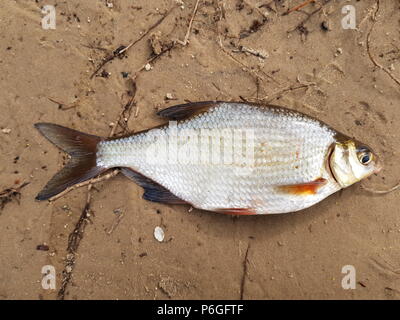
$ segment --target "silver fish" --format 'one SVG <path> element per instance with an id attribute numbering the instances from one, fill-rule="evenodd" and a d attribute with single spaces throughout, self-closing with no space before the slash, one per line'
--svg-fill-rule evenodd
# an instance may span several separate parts
<path id="1" fill-rule="evenodd" d="M 71 156 L 70 162 L 53 177 L 36 198 L 45 201 L 73 185 L 92 178 L 112 168 L 121 168 L 121 172 L 144 188 L 143 198 L 150 201 L 172 204 L 189 204 L 196 208 L 229 214 L 245 215 L 256 214 L 275 214 L 299 211 L 315 204 L 337 191 L 380 171 L 381 167 L 377 157 L 369 147 L 337 131 L 320 121 L 298 112 L 278 106 L 247 103 L 219 102 L 207 101 L 174 106 L 161 111 L 157 115 L 170 119 L 170 123 L 119 139 L 104 139 L 53 124 L 41 123 L 34 125 L 44 136 Z"/>

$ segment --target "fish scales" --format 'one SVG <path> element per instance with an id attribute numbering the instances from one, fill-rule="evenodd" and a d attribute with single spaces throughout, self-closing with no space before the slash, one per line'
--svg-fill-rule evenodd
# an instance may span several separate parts
<path id="1" fill-rule="evenodd" d="M 323 123 L 296 112 L 282 108 L 262 107 L 240 103 L 221 103 L 194 117 L 176 123 L 176 132 L 167 126 L 117 140 L 99 142 L 97 153 L 97 165 L 104 168 L 121 167 L 129 167 L 156 182 L 178 197 L 198 208 L 214 211 L 224 208 L 248 208 L 259 214 L 268 214 L 298 211 L 314 204 L 341 188 L 328 171 L 325 164 L 328 149 L 335 141 L 335 131 Z M 214 130 L 210 134 L 239 130 L 252 133 L 253 147 L 252 161 L 227 163 L 202 163 L 198 160 L 193 163 L 172 162 L 169 154 L 161 152 L 155 155 L 155 159 L 149 159 L 149 149 L 166 150 L 175 137 L 182 137 L 177 139 L 177 151 L 186 146 L 189 138 L 184 134 L 190 129 L 197 137 L 197 142 L 192 145 L 191 153 L 198 153 L 198 158 L 210 159 L 213 155 L 209 145 L 202 146 L 200 142 L 203 129 Z M 282 191 L 279 186 L 300 184 L 315 181 L 322 178 L 327 182 L 314 193 L 300 195 Z M 239 138 L 226 144 L 234 150 L 234 160 L 243 153 L 243 146 L 248 142 L 242 133 Z"/>
<path id="2" fill-rule="evenodd" d="M 72 158 L 59 172 L 54 175 L 36 197 L 37 201 L 50 199 L 72 186 L 95 177 L 115 167 L 120 167 L 123 174 L 137 183 L 145 190 L 143 198 L 150 201 L 171 204 L 183 204 L 188 203 L 197 208 L 229 214 L 264 214 L 294 212 L 308 207 L 320 201 L 336 191 L 349 186 L 381 170 L 379 159 L 368 146 L 333 129 L 321 122 L 305 115 L 282 107 L 244 103 L 203 101 L 172 106 L 159 112 L 160 116 L 179 121 L 134 134 L 130 137 L 117 139 L 106 139 L 50 123 L 38 123 L 34 126 L 50 141 L 68 154 Z"/>

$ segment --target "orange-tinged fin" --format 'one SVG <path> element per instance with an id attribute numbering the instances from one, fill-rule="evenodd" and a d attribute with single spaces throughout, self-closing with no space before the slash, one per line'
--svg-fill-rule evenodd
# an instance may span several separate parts
<path id="1" fill-rule="evenodd" d="M 222 208 L 214 210 L 214 211 L 219 213 L 235 215 L 253 215 L 257 214 L 255 210 L 251 208 Z"/>
<path id="2" fill-rule="evenodd" d="M 156 182 L 137 172 L 129 168 L 122 168 L 121 171 L 124 175 L 134 181 L 142 187 L 145 191 L 142 198 L 149 201 L 169 204 L 184 204 L 188 203 L 173 194 L 167 189 Z"/>
<path id="3" fill-rule="evenodd" d="M 319 188 L 320 188 L 327 183 L 327 180 L 323 178 L 319 178 L 315 180 L 314 181 L 305 183 L 289 185 L 282 185 L 277 187 L 280 191 L 285 193 L 297 195 L 311 195 L 316 194 Z"/>
<path id="4" fill-rule="evenodd" d="M 69 187 L 76 184 L 90 179 L 107 170 L 108 169 L 96 166 L 96 158 L 97 144 L 103 139 L 96 136 L 87 134 L 71 129 L 54 124 L 46 123 L 38 123 L 34 125 L 47 139 L 59 148 L 69 154 L 71 158 L 67 165 L 58 172 L 53 177 L 46 185 L 42 191 L 36 197 L 37 200 L 46 200 L 60 193 Z"/>
<path id="5" fill-rule="evenodd" d="M 210 108 L 218 105 L 221 101 L 203 101 L 201 102 L 196 102 L 178 105 L 172 106 L 158 112 L 157 115 L 172 120 L 182 120 L 201 113 L 206 111 Z"/>

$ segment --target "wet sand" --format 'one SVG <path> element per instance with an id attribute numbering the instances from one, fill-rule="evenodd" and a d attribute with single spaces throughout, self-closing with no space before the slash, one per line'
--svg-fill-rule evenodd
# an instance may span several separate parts
<path id="1" fill-rule="evenodd" d="M 102 136 L 108 136 L 119 118 L 128 132 L 136 132 L 163 123 L 155 114 L 157 110 L 186 101 L 214 100 L 261 101 L 289 107 L 318 118 L 340 131 L 369 144 L 383 158 L 384 170 L 361 183 L 370 188 L 387 189 L 399 182 L 398 145 L 399 139 L 400 63 L 399 2 L 382 0 L 378 9 L 375 1 L 318 1 L 326 5 L 310 4 L 299 11 L 283 14 L 303 1 L 254 1 L 200 1 L 189 34 L 189 42 L 183 45 L 176 41 L 185 39 L 196 1 L 130 1 L 126 0 L 92 1 L 12 1 L 0 2 L 0 108 L 0 190 L 16 188 L 26 181 L 30 183 L 15 194 L 0 212 L 0 299 L 297 299 L 398 299 L 400 295 L 400 224 L 398 191 L 384 195 L 370 194 L 357 184 L 300 213 L 270 216 L 234 217 L 192 210 L 185 206 L 155 204 L 142 199 L 142 189 L 121 175 L 95 185 L 91 191 L 89 215 L 80 219 L 87 200 L 87 187 L 80 188 L 51 203 L 34 201 L 34 197 L 66 160 L 65 155 L 45 140 L 32 126 L 37 122 L 51 122 Z M 56 30 L 43 30 L 41 5 L 56 4 Z M 357 30 L 341 28 L 342 8 L 347 3 L 356 7 Z M 50 264 L 56 269 L 56 290 L 43 290 L 41 268 Z M 341 284 L 345 264 L 356 268 L 356 290 L 344 290 Z M 158 242 L 153 235 L 155 226 L 161 226 L 165 232 L 164 242 Z M 94 70 L 114 52 L 114 57 L 91 78 Z M 113 132 L 117 134 L 125 132 L 119 125 Z M 129 43 L 133 44 L 125 53 L 119 54 Z"/>

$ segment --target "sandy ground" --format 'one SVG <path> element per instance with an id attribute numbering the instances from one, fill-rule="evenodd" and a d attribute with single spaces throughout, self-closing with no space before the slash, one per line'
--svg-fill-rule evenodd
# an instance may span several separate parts
<path id="1" fill-rule="evenodd" d="M 372 146 L 384 161 L 384 171 L 362 183 L 374 189 L 387 189 L 396 184 L 400 176 L 398 144 L 399 140 L 400 58 L 400 2 L 393 0 L 381 0 L 378 9 L 376 1 L 319 1 L 289 15 L 281 15 L 303 1 L 200 0 L 186 47 L 175 40 L 184 40 L 196 0 L 173 1 L 115 0 L 104 1 L 52 0 L 2 0 L 0 4 L 0 152 L 0 190 L 13 188 L 20 192 L 20 204 L 16 192 L 0 212 L 0 299 L 217 299 L 335 299 L 398 299 L 400 295 L 400 200 L 398 191 L 383 195 L 368 193 L 357 184 L 300 213 L 283 215 L 234 218 L 195 210 L 189 212 L 187 206 L 171 206 L 151 203 L 141 199 L 142 189 L 121 175 L 95 185 L 92 190 L 88 218 L 80 219 L 86 203 L 87 187 L 75 190 L 54 202 L 35 202 L 34 197 L 65 161 L 65 156 L 37 133 L 32 124 L 40 121 L 52 122 L 106 137 L 127 103 L 128 109 L 125 115 L 130 133 L 162 123 L 154 111 L 178 103 L 211 99 L 265 101 L 293 108 L 319 118 L 335 128 Z M 41 26 L 41 5 L 56 5 L 56 30 L 44 30 Z M 347 3 L 356 7 L 357 30 L 344 30 L 341 26 L 342 8 Z M 56 269 L 56 290 L 43 290 L 41 268 L 50 264 Z M 356 267 L 356 290 L 344 290 L 341 285 L 344 265 Z M 105 57 L 138 39 L 124 54 L 110 61 L 91 79 L 92 74 Z M 165 231 L 165 241 L 161 244 L 153 238 L 153 229 L 160 225 Z M 23 181 L 30 184 L 18 190 Z M 142 67 L 153 57 L 147 69 Z"/>

